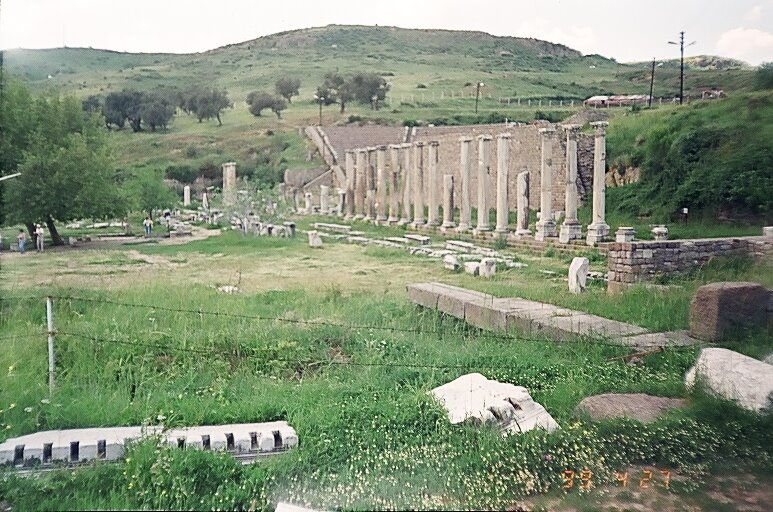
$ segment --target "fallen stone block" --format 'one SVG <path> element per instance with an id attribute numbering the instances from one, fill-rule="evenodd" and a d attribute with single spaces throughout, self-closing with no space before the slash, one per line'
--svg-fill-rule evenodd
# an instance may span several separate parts
<path id="1" fill-rule="evenodd" d="M 455 271 L 459 269 L 460 265 L 459 261 L 457 257 L 453 255 L 445 255 L 443 258 L 444 268 L 447 270 Z"/>
<path id="2" fill-rule="evenodd" d="M 734 401 L 740 406 L 751 411 L 762 412 L 771 412 L 773 408 L 773 366 L 758 360 L 724 348 L 705 348 L 700 353 L 695 365 L 687 373 L 685 377 L 685 385 L 691 388 L 698 382 L 706 386 L 707 390 L 721 397 Z"/>
<path id="3" fill-rule="evenodd" d="M 479 276 L 480 262 L 477 262 L 471 261 L 469 262 L 465 262 L 464 265 L 464 269 L 466 273 L 475 276 Z"/>
<path id="4" fill-rule="evenodd" d="M 568 275 L 568 284 L 570 293 L 578 294 L 582 293 L 586 287 L 586 282 L 589 264 L 588 258 L 580 257 L 574 257 L 570 265 Z"/>
<path id="5" fill-rule="evenodd" d="M 308 242 L 310 247 L 315 248 L 321 248 L 323 245 L 322 239 L 320 236 L 319 232 L 315 231 L 308 231 Z"/>
<path id="6" fill-rule="evenodd" d="M 631 418 L 646 423 L 653 422 L 669 410 L 686 407 L 688 401 L 681 399 L 667 398 L 638 393 L 634 394 L 625 394 L 609 393 L 584 398 L 575 409 L 575 414 L 587 414 L 594 420 L 621 418 Z"/>
<path id="7" fill-rule="evenodd" d="M 322 223 L 318 222 L 314 224 L 314 228 L 318 230 L 324 230 L 336 232 L 341 233 L 349 233 L 352 229 L 351 225 L 346 225 L 330 223 Z"/>
<path id="8" fill-rule="evenodd" d="M 543 406 L 532 399 L 525 387 L 517 386 L 488 379 L 479 373 L 472 373 L 460 377 L 431 391 L 432 395 L 440 402 L 447 411 L 449 420 L 453 425 L 468 421 L 477 424 L 490 424 L 499 427 L 505 434 L 526 432 L 535 428 L 541 428 L 551 433 L 559 426 Z"/>
<path id="9" fill-rule="evenodd" d="M 496 260 L 493 258 L 483 258 L 480 263 L 479 271 L 480 277 L 492 278 L 496 273 Z"/>
<path id="10" fill-rule="evenodd" d="M 412 242 L 417 243 L 421 245 L 427 245 L 431 243 L 431 238 L 427 236 L 414 234 L 407 234 L 403 237 Z"/>
<path id="11" fill-rule="evenodd" d="M 757 283 L 747 282 L 720 282 L 701 286 L 696 292 L 690 304 L 690 332 L 692 336 L 708 341 L 719 341 L 741 330 L 752 328 L 767 328 L 767 306 L 769 298 L 769 292 L 767 288 Z"/>
<path id="12" fill-rule="evenodd" d="M 446 247 L 447 249 L 459 252 L 467 253 L 469 254 L 474 252 L 477 248 L 474 244 L 467 242 L 456 240 L 446 240 Z"/>

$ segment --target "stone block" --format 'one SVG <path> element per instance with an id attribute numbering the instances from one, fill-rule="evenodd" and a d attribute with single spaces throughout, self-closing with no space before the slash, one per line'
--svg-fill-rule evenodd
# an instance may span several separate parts
<path id="1" fill-rule="evenodd" d="M 623 243 L 632 242 L 635 237 L 635 231 L 633 227 L 619 227 L 616 233 L 616 243 Z"/>
<path id="2" fill-rule="evenodd" d="M 773 237 L 773 226 L 766 226 L 762 228 L 762 233 L 764 237 Z"/>
<path id="3" fill-rule="evenodd" d="M 730 350 L 721 348 L 705 348 L 700 353 L 694 367 L 689 370 L 685 377 L 685 384 L 689 387 L 694 386 L 696 382 L 706 386 L 707 390 L 724 398 L 734 401 L 740 406 L 751 411 L 762 412 L 771 412 L 773 408 L 773 366 L 758 360 Z"/>
<path id="4" fill-rule="evenodd" d="M 631 418 L 646 423 L 654 422 L 662 415 L 670 410 L 678 408 L 684 408 L 687 404 L 687 400 L 661 397 L 638 393 L 634 394 L 623 394 L 609 393 L 584 398 L 575 409 L 575 414 L 587 414 L 594 420 L 599 420 L 621 418 Z"/>
<path id="5" fill-rule="evenodd" d="M 575 257 L 570 264 L 568 275 L 568 282 L 570 293 L 580 294 L 586 287 L 586 281 L 589 264 L 588 258 L 580 257 Z"/>
<path id="6" fill-rule="evenodd" d="M 407 286 L 407 290 L 409 298 L 411 301 L 421 306 L 436 309 L 438 304 L 438 298 L 440 291 L 436 286 L 431 283 L 421 283 L 419 284 L 412 284 Z"/>
<path id="7" fill-rule="evenodd" d="M 308 242 L 310 247 L 315 248 L 321 248 L 323 245 L 322 239 L 318 231 L 308 231 Z"/>
<path id="8" fill-rule="evenodd" d="M 465 306 L 465 314 L 464 318 L 466 322 L 474 326 L 485 330 L 498 331 L 505 331 L 507 328 L 507 311 L 495 306 L 492 299 L 477 299 L 479 300 L 468 301 Z"/>
<path id="9" fill-rule="evenodd" d="M 702 286 L 696 292 L 691 302 L 690 309 L 690 331 L 693 336 L 708 341 L 718 341 L 726 338 L 741 329 L 756 328 L 767 328 L 767 319 L 768 289 L 758 283 L 740 282 L 720 282 Z"/>
<path id="10" fill-rule="evenodd" d="M 496 272 L 496 259 L 492 258 L 483 258 L 480 263 L 479 272 L 480 276 L 483 277 L 489 278 L 494 276 Z"/>
<path id="11" fill-rule="evenodd" d="M 447 270 L 455 271 L 459 269 L 460 265 L 458 257 L 454 255 L 450 254 L 443 256 L 443 260 L 444 268 Z"/>

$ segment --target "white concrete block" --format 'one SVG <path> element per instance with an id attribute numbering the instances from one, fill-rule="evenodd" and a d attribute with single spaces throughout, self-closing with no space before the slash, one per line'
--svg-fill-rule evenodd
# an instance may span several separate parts
<path id="1" fill-rule="evenodd" d="M 569 267 L 568 277 L 569 289 L 571 293 L 580 294 L 586 287 L 586 282 L 589 264 L 588 258 L 580 257 L 575 257 Z"/>

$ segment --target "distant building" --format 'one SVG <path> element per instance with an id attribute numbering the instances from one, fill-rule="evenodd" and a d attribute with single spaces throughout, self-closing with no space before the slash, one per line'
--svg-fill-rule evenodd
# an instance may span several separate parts
<path id="1" fill-rule="evenodd" d="M 650 97 L 649 95 L 613 95 L 609 96 L 603 95 L 598 95 L 587 99 L 583 103 L 585 106 L 592 107 L 628 106 L 638 104 L 645 104 L 649 101 Z"/>
<path id="2" fill-rule="evenodd" d="M 701 95 L 701 99 L 720 99 L 725 97 L 725 94 L 723 90 L 714 88 L 700 88 Z"/>

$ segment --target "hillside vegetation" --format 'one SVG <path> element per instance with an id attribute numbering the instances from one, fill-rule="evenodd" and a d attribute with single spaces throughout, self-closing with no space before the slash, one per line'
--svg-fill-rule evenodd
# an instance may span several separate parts
<path id="1" fill-rule="evenodd" d="M 697 102 L 685 108 L 662 111 L 644 112 L 619 118 L 611 123 L 608 140 L 610 165 L 621 169 L 641 167 L 641 183 L 610 191 L 611 206 L 619 212 L 665 221 L 673 218 L 682 207 L 689 207 L 691 212 L 735 220 L 751 217 L 773 220 L 773 121 L 773 91 L 767 90 L 743 95 L 716 102 Z"/>

